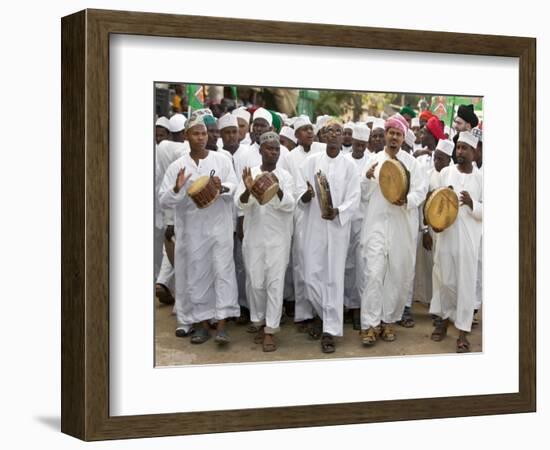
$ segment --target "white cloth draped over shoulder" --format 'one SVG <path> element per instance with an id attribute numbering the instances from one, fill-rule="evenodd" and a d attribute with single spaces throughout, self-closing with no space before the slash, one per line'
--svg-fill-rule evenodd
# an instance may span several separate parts
<path id="1" fill-rule="evenodd" d="M 162 207 L 174 208 L 176 245 L 175 252 L 176 284 L 176 312 L 178 325 L 189 328 L 191 324 L 206 320 L 214 319 L 218 320 L 238 316 L 240 311 L 237 301 L 237 289 L 233 256 L 233 195 L 238 183 L 231 162 L 227 157 L 216 152 L 209 151 L 207 157 L 196 163 L 189 154 L 185 154 L 168 167 L 160 191 L 160 202 Z M 229 189 L 228 193 L 221 194 L 215 202 L 207 208 L 199 209 L 187 194 L 187 190 L 196 179 L 204 175 L 210 175 L 212 170 L 221 179 L 222 185 Z M 179 170 L 183 168 L 192 176 L 177 194 L 173 190 Z"/>
<path id="2" fill-rule="evenodd" d="M 276 168 L 272 173 L 279 179 L 279 187 L 283 193 L 282 200 L 276 194 L 266 205 L 260 205 L 254 196 L 250 195 L 246 203 L 241 202 L 241 196 L 246 190 L 244 183 L 241 179 L 235 194 L 235 203 L 244 215 L 244 236 L 242 247 L 246 273 L 246 293 L 249 305 L 252 322 L 258 325 L 266 324 L 266 333 L 278 332 L 282 309 L 285 272 L 288 265 L 293 226 L 293 215 L 295 206 L 294 183 L 290 174 L 282 169 Z M 262 172 L 260 166 L 251 168 L 251 174 L 253 178 Z"/>
<path id="3" fill-rule="evenodd" d="M 297 189 L 298 199 L 307 191 L 307 182 L 315 186 L 314 176 L 320 169 L 325 175 L 329 183 L 333 206 L 339 210 L 339 214 L 332 220 L 322 219 L 317 197 L 305 204 L 302 201 L 303 213 L 302 226 L 303 254 L 303 276 L 305 283 L 305 293 L 307 300 L 303 306 L 310 309 L 299 312 L 304 319 L 312 318 L 315 312 L 323 321 L 323 331 L 334 336 L 341 336 L 343 332 L 343 310 L 344 272 L 352 218 L 354 217 L 359 206 L 360 196 L 360 186 L 356 166 L 340 153 L 333 159 L 324 152 L 308 156 L 301 167 Z M 299 306 L 296 302 L 297 316 Z"/>
<path id="4" fill-rule="evenodd" d="M 460 172 L 457 165 L 447 167 L 441 171 L 441 186 L 452 186 L 459 197 L 461 191 L 467 191 L 472 199 L 473 209 L 466 205 L 461 205 L 455 222 L 448 228 L 438 234 L 434 256 L 433 279 L 433 294 L 430 308 L 430 312 L 445 319 L 449 318 L 459 330 L 470 332 L 476 298 L 476 283 L 478 272 L 478 260 L 481 242 L 483 207 L 482 203 L 483 193 L 482 173 L 474 166 L 472 173 L 468 174 Z"/>
<path id="5" fill-rule="evenodd" d="M 361 177 L 368 201 L 367 213 L 361 232 L 361 250 L 366 270 L 366 278 L 361 289 L 361 328 L 377 327 L 382 322 L 393 323 L 401 319 L 402 313 L 411 291 L 414 276 L 419 217 L 418 208 L 424 200 L 427 190 L 427 184 L 423 170 L 413 156 L 401 150 L 395 156 L 404 164 L 410 174 L 410 185 L 406 205 L 399 206 L 389 203 L 382 194 L 379 183 L 379 174 L 381 166 L 391 156 L 384 150 L 372 156 L 369 167 L 377 163 L 373 178 Z"/>

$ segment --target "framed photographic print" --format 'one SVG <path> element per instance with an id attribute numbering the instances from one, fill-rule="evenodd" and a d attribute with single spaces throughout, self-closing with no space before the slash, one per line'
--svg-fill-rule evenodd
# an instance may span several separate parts
<path id="1" fill-rule="evenodd" d="M 480 415 L 536 411 L 535 285 L 536 199 L 535 39 L 526 38 L 96 10 L 85 10 L 62 19 L 62 432 L 87 440 L 176 435 Z M 299 260 L 290 244 L 274 245 L 261 258 L 239 234 L 239 203 L 243 212 L 245 236 L 254 234 L 245 203 L 277 211 L 291 196 L 277 164 L 307 147 L 301 129 L 326 152 L 347 148 L 346 168 L 366 152 L 372 158 L 393 145 L 413 161 L 445 149 L 436 140 L 449 142 L 447 163 L 483 169 L 483 238 L 477 254 L 483 254 L 483 304 L 475 318 L 480 322 L 468 335 L 471 353 L 459 356 L 460 329 L 451 327 L 445 340 L 433 342 L 432 306 L 413 301 L 411 317 L 402 316 L 375 331 L 381 339 L 369 347 L 368 318 L 349 302 L 334 307 L 337 326 L 330 328 L 331 318 L 322 314 L 323 326 L 316 329 L 315 308 L 308 313 L 299 308 L 296 278 L 285 295 L 280 271 Z M 309 249 L 321 242 L 333 242 L 330 258 L 308 259 L 307 268 L 319 263 L 324 269 L 304 277 L 309 295 L 343 285 L 347 253 L 340 248 L 337 228 L 319 231 Z M 346 199 L 359 198 L 360 182 L 354 187 L 344 169 L 333 178 L 327 165 L 332 204 L 322 219 L 346 227 Z M 276 317 L 257 310 L 252 287 L 280 265 L 274 290 L 281 301 Z M 292 201 L 322 208 L 322 191 L 300 166 L 294 181 L 305 186 Z M 258 167 L 277 176 L 263 180 L 278 187 L 263 207 L 244 169 Z M 183 301 L 212 289 L 228 302 L 227 315 L 204 312 L 208 306 L 183 311 L 190 303 L 208 305 L 201 300 Z M 412 204 L 418 161 L 404 168 L 410 186 L 403 209 Z M 237 250 L 242 244 L 241 267 L 249 303 L 239 302 Z M 410 242 L 418 264 L 423 239 L 419 217 Z M 421 289 L 416 283 L 399 292 L 401 310 Z M 163 266 L 176 268 L 175 286 L 158 279 Z M 171 200 L 178 204 L 172 220 L 162 213 Z M 482 131 L 483 159 L 472 161 Z M 471 124 L 464 137 L 453 138 L 463 121 Z M 168 148 L 173 154 L 159 170 L 159 155 Z M 270 160 L 268 148 L 275 140 L 279 159 Z M 205 187 L 197 188 L 200 175 L 213 190 L 210 198 Z M 290 211 L 289 231 L 301 229 Z M 400 139 L 385 133 L 404 126 Z M 207 197 L 192 199 L 192 185 Z M 462 208 L 468 208 L 469 199 L 458 191 Z M 225 217 L 211 215 L 216 209 L 229 211 Z M 238 135 L 239 117 L 244 121 L 243 136 Z M 376 129 L 386 143 L 375 143 Z M 246 144 L 246 159 L 236 156 Z M 394 242 L 406 249 L 405 236 Z M 458 141 L 472 148 L 458 151 Z M 188 158 L 182 167 L 176 167 L 181 158 Z M 228 282 L 220 273 L 233 273 Z M 473 198 L 471 212 L 480 206 Z"/>

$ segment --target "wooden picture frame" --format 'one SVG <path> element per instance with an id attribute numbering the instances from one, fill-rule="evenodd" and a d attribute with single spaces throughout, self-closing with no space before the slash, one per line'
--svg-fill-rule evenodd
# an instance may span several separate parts
<path id="1" fill-rule="evenodd" d="M 316 426 L 526 412 L 535 411 L 536 403 L 536 39 L 530 38 L 295 23 L 99 10 L 86 10 L 62 18 L 62 363 L 62 431 L 84 440 L 115 439 Z M 519 177 L 519 302 L 519 393 L 399 400 L 204 412 L 127 416 L 109 416 L 109 38 L 110 34 L 123 34 L 356 48 L 513 57 L 519 58 Z"/>

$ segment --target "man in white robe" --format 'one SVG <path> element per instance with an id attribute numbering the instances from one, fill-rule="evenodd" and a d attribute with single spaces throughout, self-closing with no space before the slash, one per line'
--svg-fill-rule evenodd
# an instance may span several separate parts
<path id="1" fill-rule="evenodd" d="M 234 239 L 234 257 L 238 290 L 239 295 L 238 299 L 241 309 L 241 313 L 237 322 L 239 324 L 247 324 L 250 318 L 246 293 L 246 278 L 242 252 L 242 236 L 239 236 L 237 228 L 237 208 L 235 208 L 234 215 L 234 224 L 235 228 Z M 218 125 L 223 145 L 222 149 L 232 155 L 232 161 L 239 158 L 242 153 L 248 151 L 248 146 L 239 142 L 239 126 L 237 116 L 229 113 L 219 118 Z M 237 178 L 239 172 L 235 171 Z"/>
<path id="2" fill-rule="evenodd" d="M 301 202 L 297 202 L 294 214 L 294 231 L 292 245 L 290 268 L 286 278 L 293 281 L 293 294 L 294 302 L 285 302 L 285 308 L 290 315 L 294 315 L 294 321 L 299 324 L 305 324 L 311 317 L 309 304 L 306 301 L 304 275 L 303 248 L 303 228 L 302 223 L 303 215 L 303 211 L 306 206 Z M 299 116 L 294 122 L 294 130 L 298 145 L 288 156 L 282 164 L 282 168 L 289 172 L 293 179 L 295 186 L 299 186 L 300 168 L 303 164 L 306 158 L 314 154 L 324 152 L 326 148 L 326 144 L 314 141 L 315 135 L 313 126 L 308 116 Z M 298 192 L 296 192 L 296 198 L 298 198 Z"/>
<path id="3" fill-rule="evenodd" d="M 474 315 L 473 326 L 477 325 L 479 321 L 477 315 L 482 303 L 482 275 L 483 237 L 482 235 L 478 260 L 478 271 L 476 285 L 476 301 L 474 307 Z M 474 161 L 483 178 L 483 168 L 482 164 L 483 156 L 483 133 L 481 129 L 476 127 L 472 129 L 472 134 L 478 138 L 478 143 L 474 155 Z"/>
<path id="4" fill-rule="evenodd" d="M 185 129 L 186 119 L 183 114 L 175 114 L 169 119 L 161 122 L 170 129 L 170 139 L 165 139 L 156 146 L 155 158 L 156 166 L 155 176 L 156 180 L 155 207 L 155 257 L 160 256 L 160 263 L 157 269 L 155 264 L 155 288 L 156 296 L 163 304 L 174 304 L 174 299 L 173 295 L 175 287 L 174 270 L 166 251 L 165 241 L 174 241 L 174 216 L 172 208 L 164 209 L 160 207 L 158 193 L 166 171 L 170 164 L 190 150 L 185 141 Z"/>
<path id="5" fill-rule="evenodd" d="M 247 145 L 251 144 L 250 133 L 249 135 L 250 119 L 251 115 L 246 109 L 245 107 L 240 107 L 235 109 L 230 113 L 237 118 L 239 130 L 239 141 L 241 145 Z"/>
<path id="6" fill-rule="evenodd" d="M 367 202 L 363 191 L 360 206 L 353 218 L 351 223 L 350 240 L 346 261 L 346 265 L 344 285 L 344 305 L 347 311 L 350 311 L 353 329 L 360 330 L 361 326 L 360 321 L 360 312 L 361 302 L 359 288 L 363 282 L 364 272 L 365 268 L 361 257 L 360 246 L 360 239 L 363 220 L 366 215 L 367 207 Z M 368 164 L 370 160 L 370 154 L 367 149 L 370 134 L 370 130 L 366 124 L 356 125 L 353 130 L 352 152 L 344 156 L 355 164 L 358 178 L 366 174 Z"/>
<path id="7" fill-rule="evenodd" d="M 293 213 L 295 205 L 294 182 L 288 172 L 276 166 L 280 150 L 279 136 L 273 132 L 267 132 L 260 137 L 262 158 L 262 165 L 244 169 L 241 181 L 235 195 L 235 203 L 244 214 L 244 239 L 242 245 L 246 271 L 246 289 L 252 323 L 259 330 L 256 342 L 261 343 L 264 352 L 275 351 L 277 347 L 273 337 L 279 330 L 283 304 L 284 278 L 289 259 L 293 222 Z M 251 193 L 255 177 L 263 172 L 269 172 L 276 176 L 279 186 L 278 192 L 267 204 L 261 205 Z"/>
<path id="8" fill-rule="evenodd" d="M 304 205 L 302 227 L 305 292 L 309 305 L 309 318 L 316 318 L 309 334 L 314 338 L 321 338 L 321 348 L 324 353 L 331 353 L 335 351 L 334 336 L 343 336 L 343 300 L 345 264 L 349 240 L 351 221 L 359 207 L 360 195 L 360 186 L 355 165 L 340 152 L 343 139 L 343 129 L 341 124 L 335 120 L 330 120 L 325 125 L 327 144 L 325 152 L 312 155 L 306 159 L 300 170 L 301 174 L 297 190 L 300 200 Z M 315 176 L 320 170 L 329 183 L 332 205 L 323 216 L 318 201 L 312 201 Z"/>
<path id="9" fill-rule="evenodd" d="M 381 119 L 375 118 L 372 123 L 371 128 L 371 133 L 369 139 L 369 143 L 368 148 L 369 152 L 374 153 L 378 153 L 384 149 L 385 143 L 385 121 Z"/>
<path id="10" fill-rule="evenodd" d="M 476 284 L 478 268 L 478 257 L 481 243 L 483 207 L 482 203 L 483 193 L 482 174 L 473 163 L 474 153 L 478 140 L 470 131 L 464 131 L 459 134 L 456 147 L 456 164 L 443 169 L 441 173 L 441 186 L 452 186 L 459 197 L 460 206 L 457 218 L 452 225 L 438 234 L 434 257 L 433 278 L 433 295 L 429 312 L 443 319 L 433 331 L 431 339 L 439 342 L 446 336 L 449 319 L 459 331 L 456 347 L 458 353 L 470 352 L 470 344 L 466 337 L 466 333 L 470 332 L 472 323 L 476 298 Z"/>
<path id="11" fill-rule="evenodd" d="M 343 138 L 342 150 L 341 150 L 344 155 L 352 152 L 353 130 L 355 125 L 353 122 L 349 121 L 344 125 Z"/>
<path id="12" fill-rule="evenodd" d="M 210 338 L 210 320 L 217 320 L 216 342 L 223 344 L 230 341 L 225 329 L 225 319 L 238 316 L 237 288 L 233 258 L 233 194 L 237 184 L 237 180 L 230 160 L 225 156 L 206 149 L 207 131 L 201 116 L 190 118 L 186 128 L 191 151 L 172 163 L 167 170 L 159 193 L 161 206 L 165 208 L 174 208 L 176 244 L 175 253 L 176 285 L 176 312 L 178 328 L 188 332 L 195 323 L 202 324 L 194 330 L 191 343 L 201 344 Z M 202 176 L 212 176 L 216 188 L 221 194 L 209 207 L 199 209 L 187 193 L 188 189 L 195 180 Z"/>
<path id="13" fill-rule="evenodd" d="M 396 340 L 392 325 L 400 319 L 413 283 L 418 227 L 418 208 L 425 198 L 427 185 L 416 160 L 413 156 L 400 149 L 407 130 L 407 122 L 401 117 L 392 116 L 385 122 L 385 149 L 371 157 L 369 170 L 361 179 L 366 186 L 369 204 L 361 235 L 361 247 L 366 266 L 366 281 L 361 291 L 361 340 L 364 345 L 374 345 L 378 336 L 387 341 Z M 380 169 L 383 163 L 390 158 L 398 159 L 406 168 L 410 176 L 408 196 L 392 205 L 383 195 L 378 181 Z"/>
<path id="14" fill-rule="evenodd" d="M 432 281 L 433 253 L 437 236 L 424 222 L 423 208 L 424 202 L 419 209 L 420 217 L 420 237 L 417 247 L 417 257 L 415 271 L 414 293 L 413 296 L 414 300 L 419 301 L 425 304 L 429 305 L 432 295 Z M 454 143 L 450 140 L 439 140 L 433 156 L 434 168 L 429 171 L 428 176 L 428 194 L 441 186 L 440 176 L 441 170 L 453 163 L 451 158 L 454 147 Z M 407 306 L 403 315 L 407 316 Z M 401 320 L 407 320 L 405 317 Z"/>

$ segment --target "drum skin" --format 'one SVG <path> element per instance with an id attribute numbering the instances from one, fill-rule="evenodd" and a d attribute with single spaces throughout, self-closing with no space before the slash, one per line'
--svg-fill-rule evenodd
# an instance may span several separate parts
<path id="1" fill-rule="evenodd" d="M 455 221 L 458 214 L 459 204 L 458 197 L 452 188 L 444 187 L 433 191 L 425 202 L 423 210 L 426 223 L 435 229 L 441 231 L 451 226 Z"/>
<path id="2" fill-rule="evenodd" d="M 408 193 L 409 187 L 409 172 L 399 160 L 395 159 L 387 159 L 382 165 L 379 172 L 379 181 L 381 192 L 388 202 L 392 203 L 405 199 Z"/>

